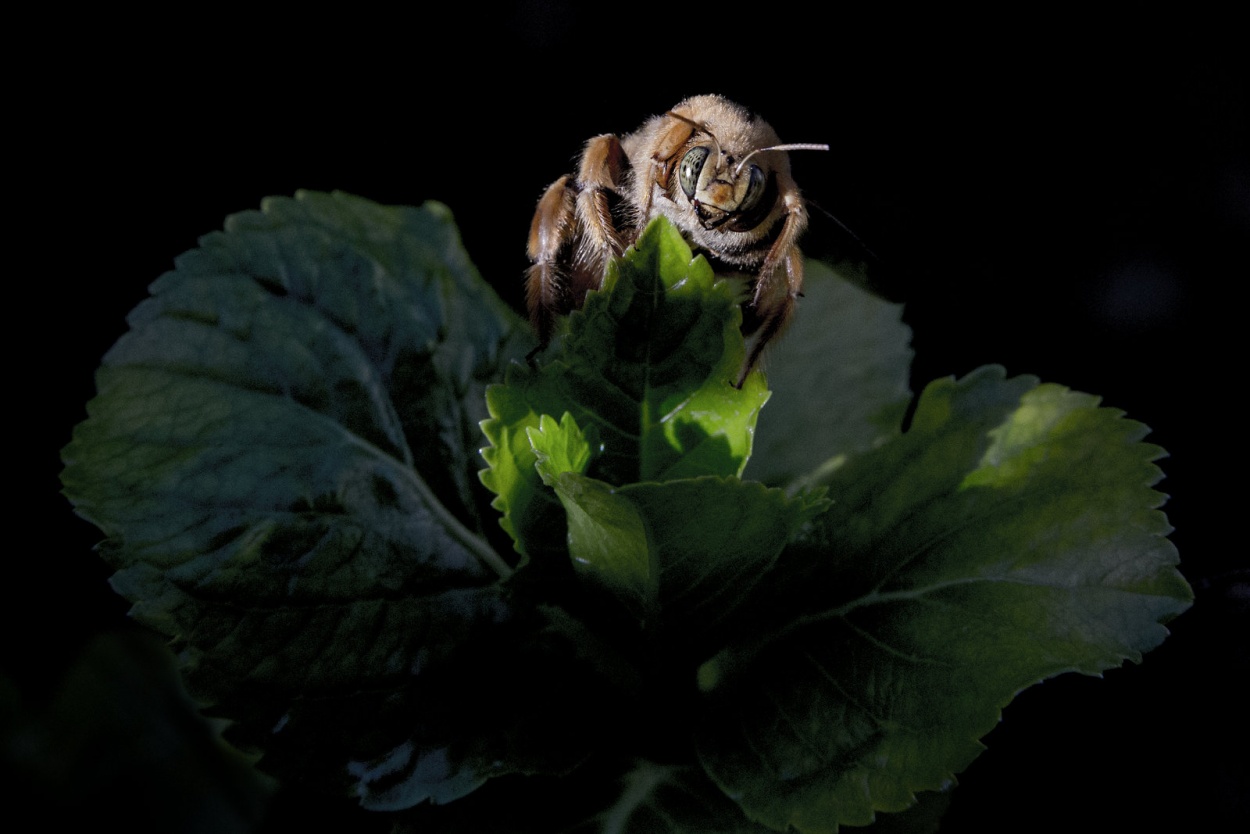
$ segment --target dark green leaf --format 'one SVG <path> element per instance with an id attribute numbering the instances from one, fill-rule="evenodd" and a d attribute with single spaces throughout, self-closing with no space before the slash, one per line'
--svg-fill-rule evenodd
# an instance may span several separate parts
<path id="1" fill-rule="evenodd" d="M 665 766 L 649 762 L 641 762 L 622 778 L 620 795 L 594 819 L 568 829 L 571 834 L 707 834 L 764 834 L 770 830 L 747 819 L 740 808 L 728 798 L 697 767 Z"/>
<path id="2" fill-rule="evenodd" d="M 235 215 L 152 286 L 152 297 L 132 312 L 129 332 L 110 350 L 97 377 L 98 393 L 65 453 L 63 483 L 78 512 L 105 530 L 104 556 L 117 570 L 113 585 L 134 603 L 133 616 L 177 639 L 195 694 L 241 722 L 237 735 L 281 747 L 315 700 L 319 714 L 358 707 L 354 692 L 374 692 L 374 729 L 333 753 L 365 762 L 388 754 L 404 792 L 371 793 L 378 767 L 355 773 L 364 800 L 401 803 L 462 792 L 484 776 L 481 769 L 439 771 L 425 763 L 441 748 L 399 708 L 410 706 L 407 689 L 513 618 L 497 582 L 512 570 L 484 541 L 473 488 L 484 385 L 527 346 L 526 326 L 486 288 L 466 258 L 445 207 L 387 208 L 341 194 L 302 193 L 295 199 L 268 199 L 262 211 Z M 388 752 L 411 746 L 407 760 Z"/>
<path id="3" fill-rule="evenodd" d="M 753 454 L 743 476 L 782 486 L 821 467 L 828 468 L 844 462 L 847 456 L 865 451 L 897 434 L 911 397 L 908 382 L 912 353 L 908 346 L 911 331 L 901 321 L 902 305 L 888 303 L 850 283 L 822 262 L 807 260 L 803 298 L 787 332 L 770 347 L 764 358 L 771 395 L 755 433 Z"/>
<path id="4" fill-rule="evenodd" d="M 908 433 L 837 470 L 826 479 L 833 505 L 786 555 L 794 617 L 786 627 L 726 649 L 700 672 L 709 692 L 708 719 L 699 732 L 700 755 L 710 773 L 754 818 L 780 829 L 832 833 L 841 824 L 867 824 L 875 812 L 908 808 L 916 791 L 943 789 L 981 750 L 978 740 L 998 722 L 1001 710 L 1018 690 L 1066 670 L 1097 674 L 1156 646 L 1167 633 L 1162 624 L 1189 606 L 1191 592 L 1174 567 L 1177 560 L 1157 491 L 1159 448 L 1140 442 L 1146 430 L 1087 396 L 1025 378 L 1003 380 L 1001 370 L 986 369 L 957 383 L 942 380 L 927 387 Z"/>
<path id="5" fill-rule="evenodd" d="M 237 751 L 221 743 L 217 729 L 197 712 L 177 672 L 175 658 L 160 638 L 140 628 L 123 628 L 99 634 L 89 640 L 47 697 L 25 698 L 6 672 L 0 672 L 0 761 L 4 761 L 7 795 L 20 799 L 25 808 L 52 809 L 61 820 L 126 820 L 127 831 L 188 831 L 247 832 L 257 830 L 276 785 Z M 9 809 L 6 830 L 15 831 L 30 827 L 17 809 Z"/>
<path id="6" fill-rule="evenodd" d="M 492 781 L 468 801 L 415 809 L 395 826 L 395 834 L 623 834 L 766 834 L 770 829 L 749 821 L 735 802 L 724 795 L 697 765 L 666 765 L 643 759 L 634 759 L 624 765 L 617 761 L 588 763 L 573 780 L 540 778 L 518 779 L 511 777 Z"/>

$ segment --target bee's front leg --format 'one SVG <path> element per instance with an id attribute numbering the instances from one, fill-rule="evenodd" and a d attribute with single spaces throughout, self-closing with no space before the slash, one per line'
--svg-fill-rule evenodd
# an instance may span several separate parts
<path id="1" fill-rule="evenodd" d="M 802 256 L 797 247 L 792 247 L 784 258 L 782 267 L 787 273 L 786 287 L 762 298 L 758 291 L 763 279 L 757 282 L 756 300 L 753 306 L 760 323 L 736 382 L 736 387 L 741 387 L 747 376 L 756 365 L 766 346 L 776 337 L 783 333 L 796 308 L 796 297 L 800 295 L 803 279 L 803 267 Z"/>
<path id="2" fill-rule="evenodd" d="M 785 209 L 783 225 L 781 231 L 769 249 L 758 274 L 752 303 L 758 307 L 768 303 L 767 299 L 775 293 L 775 284 L 781 274 L 780 267 L 785 266 L 785 277 L 788 293 L 791 299 L 802 294 L 803 276 L 801 260 L 792 258 L 799 237 L 808 225 L 808 216 L 805 203 L 791 183 L 786 185 L 783 198 Z"/>
<path id="3" fill-rule="evenodd" d="M 807 224 L 808 218 L 805 204 L 794 189 L 790 189 L 785 197 L 786 211 L 784 225 L 765 258 L 757 278 L 751 303 L 760 324 L 737 381 L 739 388 L 756 364 L 769 342 L 784 331 L 796 307 L 796 299 L 803 293 L 803 267 L 802 256 L 795 243 Z M 784 286 L 778 286 L 783 277 L 785 282 Z"/>

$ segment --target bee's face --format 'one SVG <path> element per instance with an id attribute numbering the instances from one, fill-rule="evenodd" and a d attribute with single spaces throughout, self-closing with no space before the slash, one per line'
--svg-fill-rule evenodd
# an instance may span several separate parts
<path id="1" fill-rule="evenodd" d="M 770 188 L 772 178 L 756 162 L 736 159 L 713 144 L 696 144 L 686 151 L 679 164 L 678 179 L 681 190 L 688 199 L 701 225 L 708 230 L 724 227 L 736 231 L 750 229 L 758 225 L 770 211 L 776 200 L 775 189 Z"/>

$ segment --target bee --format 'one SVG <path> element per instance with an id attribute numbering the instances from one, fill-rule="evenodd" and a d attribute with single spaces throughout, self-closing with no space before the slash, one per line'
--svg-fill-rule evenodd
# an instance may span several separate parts
<path id="1" fill-rule="evenodd" d="M 744 274 L 750 287 L 743 308 L 743 333 L 753 340 L 736 383 L 740 387 L 770 341 L 786 328 L 803 288 L 803 262 L 797 243 L 808 223 L 807 205 L 791 175 L 788 150 L 829 150 L 824 144 L 783 144 L 772 127 L 742 107 L 716 94 L 688 98 L 665 113 L 651 117 L 639 129 L 621 138 L 607 133 L 587 141 L 575 175 L 563 175 L 548 187 L 538 203 L 530 229 L 527 251 L 532 264 L 526 274 L 526 300 L 530 320 L 542 347 L 550 341 L 556 318 L 582 306 L 587 290 L 600 288 L 608 261 L 622 254 L 652 218 L 665 215 L 708 258 L 717 274 Z"/>

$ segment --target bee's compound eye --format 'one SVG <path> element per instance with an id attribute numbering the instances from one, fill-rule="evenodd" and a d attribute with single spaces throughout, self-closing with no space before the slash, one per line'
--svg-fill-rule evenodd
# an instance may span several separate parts
<path id="1" fill-rule="evenodd" d="M 699 146 L 689 150 L 682 159 L 679 169 L 679 182 L 682 189 L 688 198 L 693 198 L 695 193 L 700 173 L 710 152 L 707 147 Z"/>
<path id="2" fill-rule="evenodd" d="M 738 210 L 741 214 L 748 214 L 756 207 L 766 190 L 766 177 L 763 171 L 757 166 L 752 164 L 749 169 L 749 183 L 745 194 Z"/>

